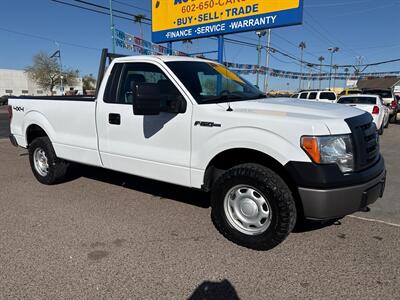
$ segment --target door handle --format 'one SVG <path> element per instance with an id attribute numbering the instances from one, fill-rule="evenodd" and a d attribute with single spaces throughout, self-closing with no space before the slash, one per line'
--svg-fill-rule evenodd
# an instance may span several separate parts
<path id="1" fill-rule="evenodd" d="M 122 124 L 121 123 L 121 119 L 120 114 L 112 113 L 110 113 L 109 116 L 109 124 L 118 125 Z"/>

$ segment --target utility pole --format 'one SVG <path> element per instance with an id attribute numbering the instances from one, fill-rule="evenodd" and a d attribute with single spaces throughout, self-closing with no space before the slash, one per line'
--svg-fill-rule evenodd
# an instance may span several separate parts
<path id="1" fill-rule="evenodd" d="M 110 20 L 111 27 L 112 39 L 112 53 L 115 53 L 116 42 L 115 41 L 115 28 L 113 16 L 112 1 L 113 0 L 109 0 L 109 4 Z"/>
<path id="2" fill-rule="evenodd" d="M 300 69 L 299 84 L 299 90 L 303 89 L 302 88 L 302 81 L 303 65 L 303 54 L 305 47 L 306 49 L 306 44 L 303 40 L 301 43 L 300 41 L 299 47 L 301 51 Z"/>
<path id="3" fill-rule="evenodd" d="M 269 75 L 270 59 L 270 55 L 271 47 L 270 49 L 271 39 L 271 29 L 268 29 L 268 34 L 266 58 L 266 71 L 264 79 L 264 90 L 266 94 L 268 92 L 269 84 Z"/>
<path id="4" fill-rule="evenodd" d="M 261 42 L 261 37 L 265 36 L 266 32 L 267 31 L 263 30 L 261 31 L 257 31 L 256 33 L 258 37 L 258 41 L 257 50 L 258 54 L 257 65 L 256 82 L 256 84 L 259 88 L 259 80 L 261 61 L 261 49 L 262 51 Z"/>
<path id="5" fill-rule="evenodd" d="M 331 52 L 330 71 L 329 82 L 329 89 L 331 89 L 332 72 L 333 62 L 333 57 L 334 53 L 338 52 L 339 50 L 339 48 L 337 47 L 331 47 L 333 48 L 330 48 L 327 50 Z"/>
<path id="6" fill-rule="evenodd" d="M 321 90 L 322 80 L 322 64 L 325 59 L 323 56 L 321 56 L 317 59 L 320 61 L 320 71 L 319 86 L 319 90 Z"/>
<path id="7" fill-rule="evenodd" d="M 55 42 L 56 46 L 57 46 L 57 50 L 51 57 L 51 58 L 56 57 L 58 57 L 59 61 L 59 67 L 60 85 L 60 92 L 62 96 L 63 94 L 64 88 L 63 83 L 62 66 L 61 52 L 60 45 L 58 42 Z M 57 54 L 58 52 L 58 56 Z"/>

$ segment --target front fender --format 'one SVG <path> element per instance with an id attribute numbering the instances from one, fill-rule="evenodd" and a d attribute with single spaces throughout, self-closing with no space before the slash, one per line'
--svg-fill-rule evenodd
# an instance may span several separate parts
<path id="1" fill-rule="evenodd" d="M 255 127 L 242 127 L 238 128 L 232 128 L 220 131 L 201 143 L 194 145 L 192 152 L 192 168 L 204 170 L 213 158 L 220 153 L 226 150 L 238 148 L 246 148 L 259 151 L 268 155 L 278 161 L 280 164 L 285 165 L 289 160 L 296 161 L 311 161 L 302 149 L 301 151 L 300 145 L 294 145 L 279 135 L 270 131 Z"/>

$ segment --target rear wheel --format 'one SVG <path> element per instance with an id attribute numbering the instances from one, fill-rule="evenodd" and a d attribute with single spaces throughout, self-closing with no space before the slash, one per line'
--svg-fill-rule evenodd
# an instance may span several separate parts
<path id="1" fill-rule="evenodd" d="M 281 178 L 273 171 L 263 166 L 255 164 L 243 164 L 230 169 L 220 176 L 214 185 L 211 196 L 212 215 L 212 219 L 217 229 L 228 239 L 239 245 L 256 250 L 267 250 L 272 248 L 283 242 L 293 229 L 296 222 L 297 213 L 295 203 L 291 192 L 289 188 Z"/>
<path id="2" fill-rule="evenodd" d="M 68 163 L 61 159 L 57 158 L 54 150 L 50 140 L 48 137 L 41 137 L 35 139 L 29 146 L 29 157 L 31 168 L 35 177 L 39 182 L 43 184 L 50 185 L 55 184 L 60 182 L 64 179 L 67 172 Z"/>

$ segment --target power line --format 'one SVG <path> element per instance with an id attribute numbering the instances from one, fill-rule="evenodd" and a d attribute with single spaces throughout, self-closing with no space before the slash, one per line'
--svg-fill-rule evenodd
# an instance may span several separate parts
<path id="1" fill-rule="evenodd" d="M 61 44 L 73 47 L 82 48 L 90 50 L 100 51 L 103 49 L 91 47 L 73 43 L 62 41 L 61 41 L 57 39 L 46 37 L 32 34 L 21 32 L 0 27 L 0 30 L 6 32 L 18 35 L 29 37 L 33 38 L 47 41 L 51 42 L 55 42 L 56 41 Z"/>
<path id="2" fill-rule="evenodd" d="M 69 6 L 85 10 L 93 12 L 100 14 L 109 16 L 110 14 L 107 12 L 105 12 L 89 8 L 77 5 L 70 3 L 65 2 L 60 0 L 50 0 L 50 1 L 54 2 L 68 6 Z M 114 17 L 130 21 L 134 21 L 130 18 L 129 18 L 117 15 L 114 15 Z"/>
<path id="3" fill-rule="evenodd" d="M 102 11 L 95 9 L 78 5 L 71 3 L 59 0 L 50 0 L 50 1 L 65 5 L 93 12 L 100 14 L 109 16 L 110 15 L 108 11 Z M 130 21 L 134 21 L 134 19 L 114 14 L 113 16 L 117 18 L 126 20 Z M 142 20 L 141 24 L 151 25 L 151 23 L 143 22 Z M 137 15 L 125 13 L 125 15 L 136 16 L 138 16 Z M 102 8 L 100 9 L 108 9 L 107 7 L 101 6 Z M 93 7 L 97 7 L 99 5 L 92 5 Z M 80 2 L 86 2 L 84 1 L 77 1 Z M 76 1 L 78 0 L 73 0 Z"/>
<path id="4" fill-rule="evenodd" d="M 86 1 L 82 0 L 73 0 L 73 1 L 84 4 L 90 6 L 103 9 L 108 11 L 109 9 L 109 7 L 104 6 Z M 113 9 L 113 12 L 116 12 L 121 14 L 126 15 L 133 17 L 139 17 L 139 16 L 139 15 L 134 14 L 125 12 L 120 10 L 117 10 Z M 144 16 L 140 16 L 143 19 L 143 20 L 150 21 L 151 23 L 151 19 Z"/>
<path id="5" fill-rule="evenodd" d="M 270 49 L 278 53 L 295 61 L 299 62 L 303 64 L 317 66 L 330 67 L 330 65 L 323 65 L 316 63 L 311 63 L 306 61 L 302 61 L 292 55 L 280 50 L 275 47 L 270 47 Z M 81 6 L 66 2 L 58 0 L 49 0 L 51 1 L 67 5 L 105 15 L 109 15 L 109 13 Z M 226 41 L 235 44 L 244 46 L 257 47 L 257 45 L 255 44 L 229 38 L 225 38 Z M 358 67 L 365 67 L 374 66 L 396 62 L 400 61 L 400 59 L 392 59 L 394 60 L 389 60 L 370 64 L 358 65 Z M 91 3 L 86 1 L 80 0 L 74 0 L 74 1 L 91 6 L 98 8 L 105 9 L 109 10 L 107 7 Z M 115 17 L 131 21 L 135 21 L 134 20 L 123 16 L 115 15 Z M 348 65 L 337 65 L 339 68 L 352 67 L 354 66 L 354 64 Z M 323 37 L 325 36 L 317 30 L 310 24 L 305 22 Z M 133 14 L 123 12 L 116 10 L 116 12 L 124 13 L 124 14 L 132 16 L 138 16 Z M 326 38 L 330 44 L 335 44 L 328 38 Z M 143 18 L 143 19 L 151 21 L 151 19 L 147 18 Z M 141 22 L 144 24 L 151 25 L 150 23 Z M 210 37 L 210 39 L 215 39 L 217 38 Z"/>
<path id="6" fill-rule="evenodd" d="M 151 10 L 147 9 L 141 7 L 126 3 L 121 1 L 115 0 L 113 0 L 113 2 L 118 3 L 125 6 L 137 9 L 148 12 L 152 13 L 151 12 Z"/>

